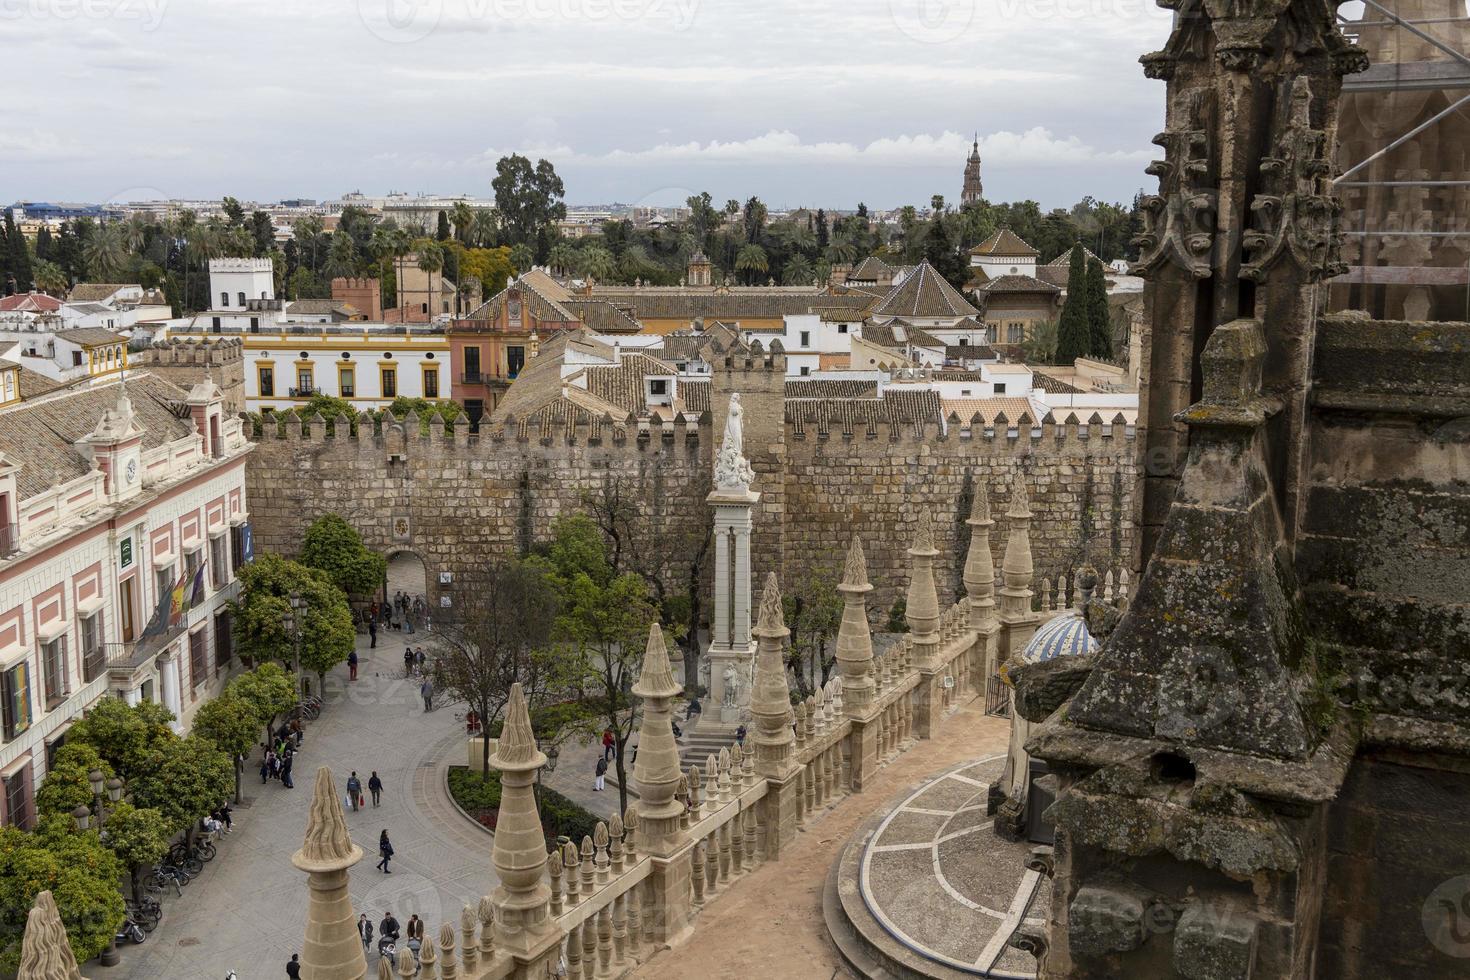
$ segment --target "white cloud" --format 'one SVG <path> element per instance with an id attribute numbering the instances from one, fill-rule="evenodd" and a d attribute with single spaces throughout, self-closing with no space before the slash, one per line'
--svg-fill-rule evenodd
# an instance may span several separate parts
<path id="1" fill-rule="evenodd" d="M 950 130 L 939 135 L 920 134 L 880 138 L 862 145 L 841 141 L 806 141 L 789 130 L 773 130 L 759 136 L 733 141 L 663 143 L 641 149 L 615 149 L 601 153 L 579 152 L 564 143 L 488 149 L 465 163 L 478 166 L 493 162 L 506 153 L 516 152 L 535 158 L 544 157 L 558 164 L 594 164 L 617 166 L 735 164 L 758 166 L 944 167 L 963 160 L 971 147 L 971 139 Z M 988 157 L 992 166 L 1029 167 L 1097 162 L 1147 161 L 1153 155 L 1147 150 L 1100 150 L 1075 137 L 1058 137 L 1040 125 L 1021 133 L 1000 132 L 980 137 L 982 155 Z"/>

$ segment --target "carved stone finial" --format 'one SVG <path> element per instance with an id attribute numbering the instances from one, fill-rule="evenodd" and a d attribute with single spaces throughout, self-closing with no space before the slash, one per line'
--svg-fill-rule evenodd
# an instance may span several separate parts
<path id="1" fill-rule="evenodd" d="M 758 636 L 786 637 L 790 631 L 785 627 L 781 593 L 775 572 L 770 572 L 767 576 L 762 595 L 757 626 L 753 632 Z"/>
<path id="2" fill-rule="evenodd" d="M 871 588 L 868 577 L 865 555 L 859 536 L 854 533 L 846 561 L 842 587 L 846 589 L 860 589 L 865 591 Z"/>
<path id="3" fill-rule="evenodd" d="M 28 916 L 21 947 L 18 980 L 81 980 L 80 972 L 52 893 L 47 890 L 38 893 Z"/>
<path id="4" fill-rule="evenodd" d="M 674 677 L 665 639 L 659 624 L 655 622 L 650 625 L 649 636 L 639 678 L 633 689 L 633 693 L 642 698 L 678 696 L 683 690 Z"/>
<path id="5" fill-rule="evenodd" d="M 500 770 L 528 771 L 538 769 L 546 763 L 546 757 L 537 747 L 527 705 L 521 685 L 517 683 L 512 685 L 501 736 L 490 764 Z"/>
<path id="6" fill-rule="evenodd" d="M 352 843 L 332 772 L 327 766 L 321 766 L 317 771 L 303 845 L 292 858 L 294 865 L 305 872 L 345 870 L 362 858 L 363 850 Z"/>

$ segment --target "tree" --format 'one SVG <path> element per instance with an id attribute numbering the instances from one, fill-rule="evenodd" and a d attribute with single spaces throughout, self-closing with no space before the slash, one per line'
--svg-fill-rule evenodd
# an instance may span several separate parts
<path id="1" fill-rule="evenodd" d="M 561 601 L 555 632 L 563 647 L 559 655 L 571 685 L 578 691 L 590 714 L 581 722 L 583 736 L 593 738 L 601 728 L 612 732 L 616 749 L 615 764 L 620 790 L 620 811 L 627 808 L 626 742 L 634 729 L 637 705 L 630 690 L 641 669 L 646 639 L 655 615 L 643 578 L 631 573 L 615 574 L 608 559 L 605 543 L 595 525 L 583 514 L 557 520 L 553 527 L 553 541 L 547 558 L 551 580 Z"/>
<path id="2" fill-rule="evenodd" d="M 161 746 L 177 738 L 169 724 L 175 719 L 171 712 L 159 705 L 145 701 L 131 707 L 118 698 L 104 698 L 95 704 L 85 716 L 72 724 L 67 734 L 67 744 L 87 745 L 124 780 L 130 780 L 148 766 Z"/>
<path id="3" fill-rule="evenodd" d="M 711 195 L 707 191 L 687 198 L 686 204 L 690 210 L 689 225 L 698 247 L 702 248 L 706 237 L 717 227 L 719 212 L 713 207 Z"/>
<path id="4" fill-rule="evenodd" d="M 613 275 L 616 268 L 615 261 L 610 253 L 600 245 L 590 245 L 580 249 L 578 267 L 581 274 L 586 277 L 602 281 L 610 279 Z"/>
<path id="5" fill-rule="evenodd" d="M 84 250 L 88 276 L 95 281 L 114 281 L 119 278 L 125 265 L 128 255 L 122 232 L 122 226 L 114 221 L 103 225 L 93 236 Z"/>
<path id="6" fill-rule="evenodd" d="M 1078 357 L 1085 357 L 1089 354 L 1090 330 L 1087 317 L 1086 274 L 1083 248 L 1077 245 L 1071 253 L 1067 295 L 1059 323 L 1056 359 L 1058 364 L 1071 365 Z"/>
<path id="7" fill-rule="evenodd" d="M 243 225 L 245 212 L 243 207 L 237 199 L 231 196 L 227 196 L 223 198 L 221 206 L 231 227 L 238 227 Z"/>
<path id="8" fill-rule="evenodd" d="M 4 226 L 4 241 L 7 270 L 16 282 L 16 289 L 23 292 L 33 288 L 33 275 L 29 248 L 23 232 L 15 224 L 12 210 L 7 209 L 5 213 Z M 5 283 L 0 283 L 0 288 L 4 287 Z"/>
<path id="9" fill-rule="evenodd" d="M 814 282 L 815 272 L 809 260 L 803 255 L 797 254 L 787 262 L 783 273 L 783 284 L 790 286 L 810 285 Z"/>
<path id="10" fill-rule="evenodd" d="M 299 699 L 292 676 L 276 663 L 263 663 L 248 672 L 240 675 L 231 681 L 226 690 L 229 695 L 246 703 L 251 709 L 257 728 L 264 726 L 265 741 L 269 741 L 277 719 L 296 705 Z"/>
<path id="11" fill-rule="evenodd" d="M 826 682 L 836 661 L 835 640 L 841 621 L 844 604 L 830 575 L 826 573 L 817 573 L 800 580 L 795 591 L 788 591 L 783 598 L 786 623 L 791 632 L 787 661 L 795 677 L 800 697 L 804 699 L 819 690 Z"/>
<path id="12" fill-rule="evenodd" d="M 231 759 L 211 741 L 197 733 L 165 743 L 156 750 L 147 770 L 132 777 L 128 783 L 135 806 L 155 809 L 160 813 L 171 836 L 183 832 L 192 836 L 198 822 L 231 797 L 235 782 L 236 768 Z"/>
<path id="13" fill-rule="evenodd" d="M 517 274 L 529 271 L 535 264 L 534 250 L 528 244 L 519 243 L 510 248 L 510 262 Z"/>
<path id="14" fill-rule="evenodd" d="M 261 258 L 269 256 L 275 249 L 275 232 L 273 223 L 270 216 L 267 212 L 256 210 L 251 215 L 249 229 L 254 242 L 254 257 Z"/>
<path id="15" fill-rule="evenodd" d="M 35 288 L 57 297 L 63 296 L 66 292 L 70 285 L 65 272 L 62 267 L 53 262 L 39 259 L 34 265 L 34 284 Z"/>
<path id="16" fill-rule="evenodd" d="M 43 817 L 60 816 L 69 818 L 78 806 L 91 806 L 96 798 L 90 783 L 90 772 L 102 771 L 104 780 L 115 777 L 115 770 L 87 742 L 67 741 L 57 752 L 52 764 L 36 794 L 37 812 Z"/>
<path id="17" fill-rule="evenodd" d="M 359 533 L 339 515 L 330 513 L 313 522 L 304 533 L 300 562 L 309 567 L 325 572 L 332 583 L 349 596 L 364 596 L 372 593 L 382 586 L 386 575 L 386 558 L 366 548 Z"/>
<path id="18" fill-rule="evenodd" d="M 555 660 L 547 652 L 560 604 L 545 564 L 517 560 L 492 564 L 463 576 L 456 623 L 437 630 L 439 644 L 435 672 L 435 686 L 461 700 L 477 713 L 487 728 L 501 715 L 514 683 L 521 682 L 532 705 L 542 701 Z M 489 772 L 489 739 L 483 742 L 481 773 Z"/>
<path id="19" fill-rule="evenodd" d="M 127 872 L 131 894 L 136 901 L 138 897 L 137 877 L 139 870 L 160 860 L 168 851 L 172 834 L 164 815 L 154 808 L 138 807 L 124 801 L 111 806 L 107 816 L 103 840 Z"/>
<path id="20" fill-rule="evenodd" d="M 97 956 L 109 946 L 125 915 L 124 902 L 117 885 L 125 870 L 114 854 L 100 843 L 97 833 L 75 832 L 69 816 L 48 818 L 34 834 L 10 827 L 0 828 L 0 921 L 0 974 L 13 975 L 18 968 L 20 947 L 28 911 L 39 891 L 50 890 L 57 904 L 73 952 L 79 964 Z"/>
<path id="21" fill-rule="evenodd" d="M 1059 323 L 1054 318 L 1042 321 L 1036 321 L 1028 325 L 1021 347 L 1022 356 L 1027 364 L 1055 364 L 1057 349 Z"/>
<path id="22" fill-rule="evenodd" d="M 320 681 L 327 670 L 346 660 L 355 645 L 355 629 L 345 594 L 333 584 L 326 573 L 267 552 L 240 570 L 241 592 L 233 606 L 236 648 L 242 656 L 261 662 L 279 658 L 289 660 L 299 656 L 300 667 L 317 673 Z M 285 622 L 288 613 L 296 617 L 289 602 L 293 594 L 305 600 L 305 609 L 295 623 L 296 629 L 288 632 Z"/>
<path id="23" fill-rule="evenodd" d="M 495 246 L 498 227 L 498 220 L 493 209 L 476 209 L 472 223 L 472 234 L 475 244 L 483 248 Z"/>
<path id="24" fill-rule="evenodd" d="M 467 247 L 472 244 L 471 236 L 475 212 L 466 201 L 457 201 L 449 210 L 447 217 L 453 225 L 453 231 L 455 239 Z"/>
<path id="25" fill-rule="evenodd" d="M 745 239 L 747 243 L 756 244 L 761 241 L 768 213 L 767 206 L 757 197 L 753 196 L 747 200 L 743 210 L 743 220 Z"/>
<path id="26" fill-rule="evenodd" d="M 339 228 L 331 237 L 327 252 L 327 258 L 324 268 L 325 275 L 330 278 L 353 276 L 357 269 L 358 260 L 356 246 L 351 236 Z"/>
<path id="27" fill-rule="evenodd" d="M 712 538 L 712 528 L 708 518 L 692 527 L 656 521 L 641 505 L 647 494 L 620 478 L 609 477 L 597 491 L 584 494 L 581 503 L 603 537 L 612 574 L 630 572 L 643 578 L 665 623 L 680 624 L 675 634 L 684 652 L 686 687 L 691 696 L 697 683 L 700 648 L 699 635 L 702 595 L 702 570 Z M 682 594 L 671 590 L 675 577 L 675 565 L 688 560 L 689 571 Z"/>
<path id="28" fill-rule="evenodd" d="M 766 252 L 759 244 L 747 244 L 740 249 L 735 262 L 735 269 L 745 274 L 747 284 L 751 284 L 768 271 L 768 260 Z"/>
<path id="29" fill-rule="evenodd" d="M 551 162 L 541 158 L 533 168 L 528 159 L 516 153 L 498 160 L 492 185 L 501 222 L 511 244 L 529 244 L 534 242 L 538 231 L 566 217 L 566 207 L 562 200 L 566 191 Z"/>
<path id="30" fill-rule="evenodd" d="M 1111 312 L 1108 300 L 1106 279 L 1102 262 L 1093 258 L 1088 265 L 1086 284 L 1086 309 L 1089 326 L 1089 352 L 1092 357 L 1111 360 L 1113 356 L 1112 340 Z"/>
<path id="31" fill-rule="evenodd" d="M 265 719 L 256 705 L 238 694 L 233 684 L 217 697 L 202 704 L 194 715 L 193 732 L 212 742 L 232 759 L 235 776 L 234 798 L 236 803 L 242 802 L 242 780 L 245 756 L 255 747 L 256 737 Z"/>

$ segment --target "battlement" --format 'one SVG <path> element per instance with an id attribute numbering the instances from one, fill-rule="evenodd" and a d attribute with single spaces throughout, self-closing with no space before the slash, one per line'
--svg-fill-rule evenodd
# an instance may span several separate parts
<path id="1" fill-rule="evenodd" d="M 271 259 L 267 258 L 222 257 L 209 260 L 209 269 L 211 273 L 262 273 L 273 274 L 273 264 Z"/>
<path id="2" fill-rule="evenodd" d="M 174 338 L 158 343 L 134 355 L 134 360 L 146 365 L 221 366 L 244 361 L 244 341 L 237 337 L 221 337 L 199 341 L 188 339 Z"/>
<path id="3" fill-rule="evenodd" d="M 359 277 L 336 277 L 331 280 L 331 286 L 332 290 L 343 289 L 370 289 L 375 290 L 379 288 L 379 280 L 375 278 Z"/>

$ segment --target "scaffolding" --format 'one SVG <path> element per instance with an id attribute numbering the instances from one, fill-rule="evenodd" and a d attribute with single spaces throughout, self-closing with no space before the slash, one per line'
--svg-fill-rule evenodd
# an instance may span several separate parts
<path id="1" fill-rule="evenodd" d="M 1380 319 L 1470 319 L 1470 101 L 1470 21 L 1465 0 L 1363 0 L 1359 18 L 1338 14 L 1343 32 L 1367 50 L 1373 63 L 1369 70 L 1346 80 L 1340 120 L 1337 187 L 1345 205 L 1344 228 L 1348 273 L 1334 280 L 1328 301 L 1332 309 L 1365 309 Z"/>

